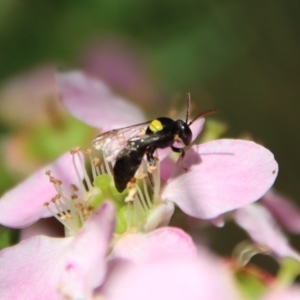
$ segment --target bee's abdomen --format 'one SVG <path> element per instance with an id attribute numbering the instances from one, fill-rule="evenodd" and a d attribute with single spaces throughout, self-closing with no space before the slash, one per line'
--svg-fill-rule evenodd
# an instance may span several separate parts
<path id="1" fill-rule="evenodd" d="M 134 150 L 133 150 L 126 146 L 118 155 L 115 164 L 113 168 L 115 185 L 117 190 L 121 193 L 126 187 L 128 182 L 133 178 L 136 172 L 140 165 L 146 150 L 146 147 L 140 147 Z"/>

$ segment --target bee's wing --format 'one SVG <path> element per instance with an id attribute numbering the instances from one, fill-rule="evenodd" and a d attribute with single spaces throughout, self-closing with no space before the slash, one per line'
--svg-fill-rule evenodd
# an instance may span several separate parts
<path id="1" fill-rule="evenodd" d="M 148 126 L 151 121 L 147 121 L 149 122 L 142 123 L 127 127 L 118 129 L 110 130 L 112 131 L 105 132 L 99 135 L 93 140 L 93 144 L 94 148 L 98 149 L 103 151 L 108 161 L 113 161 L 121 150 L 127 145 L 127 141 L 132 138 L 136 137 L 140 137 L 144 135 Z"/>

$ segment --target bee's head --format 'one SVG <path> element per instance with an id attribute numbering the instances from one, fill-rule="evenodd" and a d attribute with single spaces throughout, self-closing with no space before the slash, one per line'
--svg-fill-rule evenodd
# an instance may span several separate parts
<path id="1" fill-rule="evenodd" d="M 177 120 L 176 123 L 179 129 L 179 139 L 187 146 L 191 144 L 192 138 L 192 132 L 188 124 L 182 120 Z"/>

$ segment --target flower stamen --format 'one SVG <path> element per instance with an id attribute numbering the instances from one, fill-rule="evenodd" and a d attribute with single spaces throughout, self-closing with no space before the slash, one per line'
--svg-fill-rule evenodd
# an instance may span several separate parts
<path id="1" fill-rule="evenodd" d="M 46 174 L 49 178 L 49 181 L 54 185 L 57 195 L 52 198 L 50 202 L 45 203 L 44 205 L 53 216 L 65 226 L 68 235 L 72 235 L 76 234 L 86 220 L 95 208 L 88 203 L 95 196 L 100 193 L 98 188 L 94 187 L 85 167 L 85 162 L 83 154 L 88 154 L 90 158 L 90 161 L 92 161 L 90 150 L 84 151 L 79 148 L 70 151 L 72 157 L 72 161 L 74 169 L 79 185 L 71 184 L 69 191 L 64 188 L 62 181 L 57 179 L 51 175 L 51 171 L 47 171 Z M 93 174 L 92 173 L 93 180 L 97 175 L 97 168 L 92 164 Z M 51 208 L 51 203 L 54 207 Z"/>

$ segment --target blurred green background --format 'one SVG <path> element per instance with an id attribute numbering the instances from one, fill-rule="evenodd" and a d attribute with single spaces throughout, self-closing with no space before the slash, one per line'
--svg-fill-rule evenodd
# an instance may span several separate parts
<path id="1" fill-rule="evenodd" d="M 246 135 L 263 144 L 273 152 L 280 166 L 280 172 L 275 187 L 300 203 L 300 184 L 299 180 L 300 166 L 299 152 L 300 146 L 300 98 L 300 2 L 296 0 L 232 0 L 178 1 L 154 0 L 150 1 L 116 0 L 103 1 L 97 0 L 53 0 L 49 1 L 31 0 L 0 0 L 0 85 L 17 75 L 44 65 L 53 65 L 62 70 L 82 68 L 96 74 L 110 84 L 112 88 L 134 101 L 139 101 L 150 115 L 165 113 L 167 109 L 181 102 L 183 108 L 186 91 L 190 90 L 196 113 L 211 108 L 220 109 L 217 118 L 229 124 L 226 136 L 237 137 Z M 2 181 L 1 192 L 16 180 L 6 169 L 2 160 L 0 169 L 7 181 Z M 16 129 L 1 120 L 1 142 Z"/>

